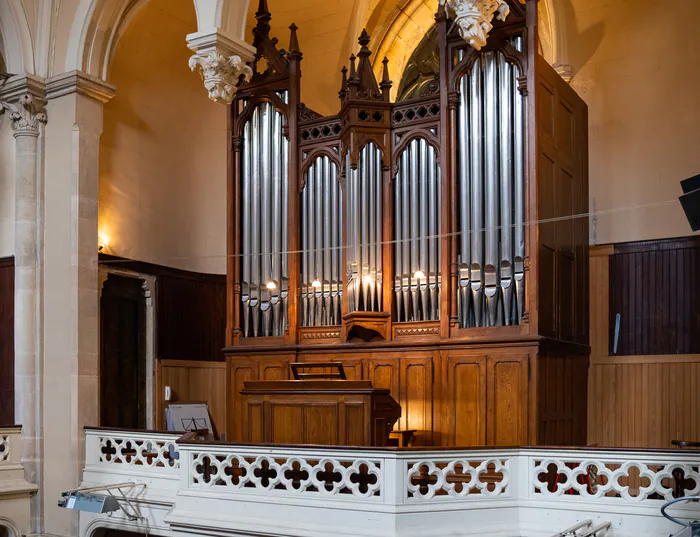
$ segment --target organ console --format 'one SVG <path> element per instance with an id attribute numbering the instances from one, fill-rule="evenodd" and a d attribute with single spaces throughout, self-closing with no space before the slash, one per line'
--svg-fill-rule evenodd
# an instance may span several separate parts
<path id="1" fill-rule="evenodd" d="M 324 117 L 300 101 L 301 53 L 294 24 L 286 51 L 270 35 L 271 14 L 262 0 L 255 17 L 253 79 L 241 85 L 231 108 L 232 170 L 228 196 L 227 366 L 230 380 L 228 431 L 233 441 L 249 438 L 248 400 L 240 394 L 245 382 L 287 380 L 290 362 L 342 361 L 350 380 L 370 380 L 374 388 L 387 388 L 403 408 L 398 428 L 416 430 L 416 445 L 585 444 L 588 353 L 588 217 L 587 107 L 537 51 L 537 0 L 509 0 L 510 16 L 495 23 L 485 47 L 477 50 L 465 42 L 441 6 L 434 25 L 418 46 L 401 79 L 397 101 L 391 102 L 390 63 L 373 60 L 366 31 L 359 38 L 359 49 L 339 75 L 339 114 Z"/>

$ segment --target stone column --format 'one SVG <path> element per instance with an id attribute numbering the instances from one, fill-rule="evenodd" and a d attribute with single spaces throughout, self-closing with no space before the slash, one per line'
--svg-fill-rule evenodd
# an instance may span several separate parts
<path id="1" fill-rule="evenodd" d="M 40 136 L 45 122 L 43 86 L 38 79 L 22 76 L 11 79 L 3 90 L 0 110 L 9 114 L 15 138 L 15 382 L 15 421 L 23 426 L 22 435 L 21 461 L 25 469 L 26 481 L 41 486 L 43 473 L 43 432 L 41 411 L 42 405 L 42 370 L 43 354 L 41 334 L 42 330 L 43 208 L 43 190 Z M 41 516 L 43 499 L 40 493 L 32 497 L 31 522 L 31 532 L 39 532 L 42 526 Z"/>
<path id="2" fill-rule="evenodd" d="M 99 397 L 98 232 L 99 142 L 102 131 L 103 106 L 114 94 L 114 87 L 74 70 L 46 80 L 47 114 L 52 118 L 46 129 L 45 164 L 46 173 L 45 206 L 44 285 L 45 291 L 43 336 L 45 348 L 44 373 L 44 433 L 45 477 L 42 489 L 45 495 L 44 510 L 45 519 L 44 532 L 56 535 L 78 535 L 78 518 L 76 512 L 58 508 L 56 504 L 61 492 L 80 485 L 84 463 L 84 425 L 99 425 Z"/>

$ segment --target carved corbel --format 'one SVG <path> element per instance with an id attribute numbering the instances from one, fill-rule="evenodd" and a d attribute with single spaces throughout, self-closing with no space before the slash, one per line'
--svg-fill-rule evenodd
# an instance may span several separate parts
<path id="1" fill-rule="evenodd" d="M 461 37 L 478 51 L 485 46 L 489 33 L 493 27 L 492 22 L 494 15 L 500 20 L 505 20 L 511 10 L 505 0 L 440 0 L 440 4 L 445 6 L 447 14 L 452 17 L 457 25 Z"/>
<path id="2" fill-rule="evenodd" d="M 245 82 L 252 77 L 252 69 L 237 55 L 226 56 L 215 50 L 206 53 L 193 55 L 189 60 L 189 68 L 194 71 L 198 66 L 205 87 L 211 100 L 219 103 L 230 104 L 234 97 L 242 76 Z"/>

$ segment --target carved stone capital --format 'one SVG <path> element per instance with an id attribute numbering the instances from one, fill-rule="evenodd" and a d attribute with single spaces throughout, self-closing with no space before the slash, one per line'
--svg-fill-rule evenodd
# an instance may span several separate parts
<path id="1" fill-rule="evenodd" d="M 460 35 L 463 39 L 477 50 L 485 46 L 489 33 L 493 27 L 492 21 L 495 14 L 499 20 L 505 20 L 511 10 L 505 0 L 440 0 L 440 4 L 445 6 L 447 14 L 453 18 L 458 27 Z"/>
<path id="2" fill-rule="evenodd" d="M 21 95 L 16 103 L 0 101 L 0 112 L 8 111 L 15 137 L 24 136 L 38 136 L 40 132 L 40 125 L 46 123 L 47 117 L 44 108 L 44 102 L 36 98 L 28 93 Z"/>
<path id="3" fill-rule="evenodd" d="M 198 53 L 189 58 L 189 68 L 194 71 L 198 67 L 205 86 L 209 94 L 209 98 L 217 103 L 229 104 L 233 101 L 240 79 L 249 80 L 253 73 L 251 68 L 237 55 L 225 56 L 218 51 L 211 51 L 207 53 Z"/>
<path id="4" fill-rule="evenodd" d="M 255 49 L 247 43 L 229 36 L 218 27 L 207 31 L 198 32 L 187 36 L 188 47 L 195 53 L 189 60 L 189 65 L 192 70 L 198 68 L 211 99 L 216 102 L 230 104 L 234 97 L 242 75 L 246 81 L 252 76 L 252 71 L 246 62 L 252 61 L 255 55 Z"/>

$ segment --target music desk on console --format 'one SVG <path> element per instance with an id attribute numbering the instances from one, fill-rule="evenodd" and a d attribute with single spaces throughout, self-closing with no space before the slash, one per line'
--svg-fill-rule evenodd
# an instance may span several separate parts
<path id="1" fill-rule="evenodd" d="M 391 396 L 389 390 L 373 388 L 370 381 L 326 380 L 290 380 L 286 381 L 246 381 L 241 392 L 248 399 L 249 424 L 247 441 L 284 444 L 307 444 L 373 446 L 388 446 L 389 433 L 401 415 L 401 407 Z"/>

